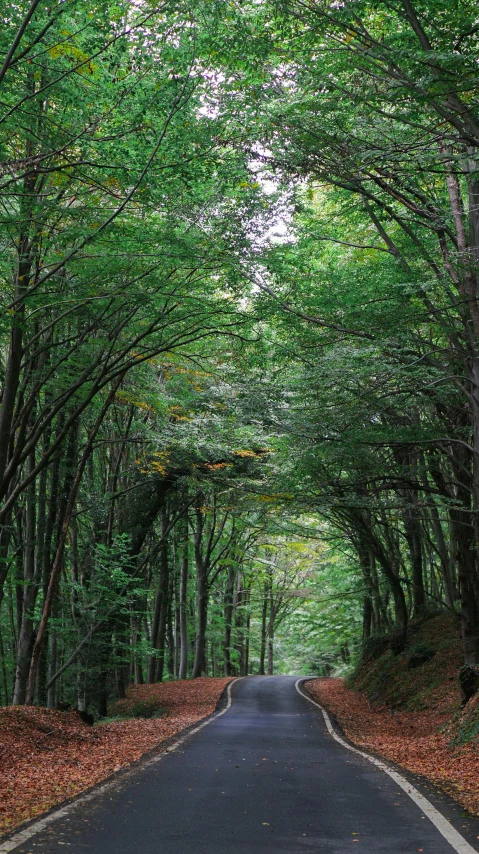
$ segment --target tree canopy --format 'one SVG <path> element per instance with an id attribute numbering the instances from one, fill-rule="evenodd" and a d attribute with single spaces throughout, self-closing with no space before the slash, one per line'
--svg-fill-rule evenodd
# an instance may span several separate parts
<path id="1" fill-rule="evenodd" d="M 106 715 L 109 699 L 123 694 L 128 683 L 210 675 L 345 669 L 372 636 L 390 633 L 401 650 L 410 620 L 441 608 L 457 613 L 461 619 L 465 669 L 479 666 L 479 199 L 478 18 L 473 2 L 273 0 L 128 2 L 19 2 L 4 10 L 0 35 L 0 387 L 0 695 L 3 703 L 73 704 Z"/>

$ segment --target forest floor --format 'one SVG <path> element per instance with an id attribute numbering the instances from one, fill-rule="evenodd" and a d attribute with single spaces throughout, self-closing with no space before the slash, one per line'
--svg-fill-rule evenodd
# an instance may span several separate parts
<path id="1" fill-rule="evenodd" d="M 460 645 L 454 618 L 442 615 L 414 626 L 405 651 L 396 656 L 389 648 L 377 657 L 366 658 L 349 680 L 334 678 L 312 680 L 305 684 L 312 697 L 334 714 L 347 737 L 356 745 L 397 764 L 432 781 L 472 813 L 479 815 L 479 695 L 471 699 L 463 710 L 457 676 L 461 661 Z M 418 666 L 416 662 L 428 651 L 431 657 Z"/>
<path id="2" fill-rule="evenodd" d="M 0 789 L 2 796 L 0 807 L 0 834 L 5 833 L 93 786 L 136 760 L 176 734 L 213 712 L 229 678 L 201 678 L 190 681 L 180 681 L 129 687 L 126 700 L 118 701 L 111 710 L 112 714 L 126 718 L 89 726 L 81 721 L 75 711 L 64 712 L 43 708 L 19 706 L 0 709 Z M 150 718 L 126 717 L 137 713 L 162 715 Z"/>

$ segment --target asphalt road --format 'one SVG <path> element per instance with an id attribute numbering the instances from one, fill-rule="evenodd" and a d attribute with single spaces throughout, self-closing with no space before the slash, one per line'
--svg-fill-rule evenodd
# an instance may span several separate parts
<path id="1" fill-rule="evenodd" d="M 454 849 L 390 777 L 337 743 L 328 735 L 321 713 L 296 693 L 294 677 L 249 677 L 233 684 L 231 708 L 158 762 L 141 766 L 84 804 L 80 802 L 67 814 L 14 850 L 19 854 L 92 854 L 225 854 L 270 854 L 299 852 L 390 854 L 450 854 Z"/>

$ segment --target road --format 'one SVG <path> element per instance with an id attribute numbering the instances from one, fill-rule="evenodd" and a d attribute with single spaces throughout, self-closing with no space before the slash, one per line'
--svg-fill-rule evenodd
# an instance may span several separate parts
<path id="1" fill-rule="evenodd" d="M 382 771 L 336 742 L 327 732 L 321 712 L 297 693 L 293 677 L 249 677 L 233 684 L 231 707 L 161 760 L 144 764 L 96 795 L 86 803 L 78 802 L 68 813 L 15 849 L 16 854 L 86 854 L 240 854 L 272 854 L 297 852 L 390 854 L 450 854 L 455 850 L 404 791 Z M 453 818 L 466 823 L 469 841 L 479 830 L 457 812 Z M 448 818 L 453 808 L 446 798 L 443 810 Z"/>

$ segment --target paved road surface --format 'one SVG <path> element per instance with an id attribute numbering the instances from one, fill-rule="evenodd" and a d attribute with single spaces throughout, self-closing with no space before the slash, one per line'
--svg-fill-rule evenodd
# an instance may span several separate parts
<path id="1" fill-rule="evenodd" d="M 16 854 L 162 854 L 273 854 L 298 852 L 390 854 L 450 854 L 454 850 L 403 791 L 384 773 L 335 742 L 327 732 L 320 712 L 296 693 L 294 677 L 250 677 L 232 685 L 232 708 L 162 760 L 134 771 L 84 805 L 77 805 L 66 818 L 59 819 L 16 850 Z M 468 839 L 474 831 L 469 824 Z"/>

